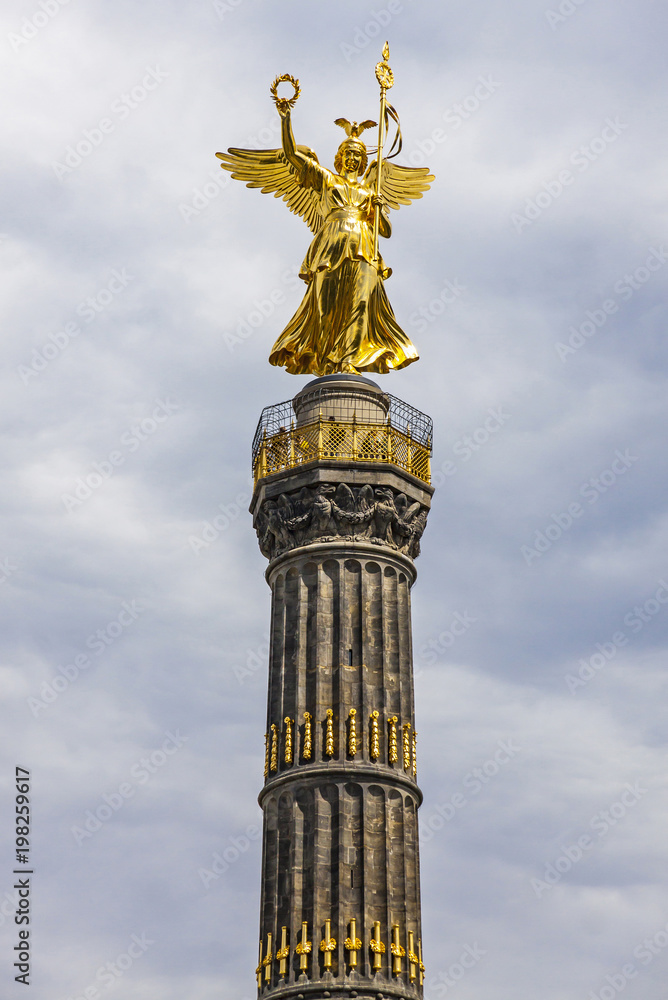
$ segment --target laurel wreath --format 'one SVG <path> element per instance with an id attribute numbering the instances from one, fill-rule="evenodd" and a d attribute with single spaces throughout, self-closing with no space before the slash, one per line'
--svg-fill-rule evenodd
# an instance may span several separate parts
<path id="1" fill-rule="evenodd" d="M 275 103 L 278 108 L 293 108 L 301 92 L 298 79 L 289 74 L 283 74 L 275 79 L 271 86 L 270 91 L 272 97 Z M 278 85 L 284 82 L 290 83 L 294 89 L 292 97 L 288 98 L 282 98 L 278 96 Z"/>

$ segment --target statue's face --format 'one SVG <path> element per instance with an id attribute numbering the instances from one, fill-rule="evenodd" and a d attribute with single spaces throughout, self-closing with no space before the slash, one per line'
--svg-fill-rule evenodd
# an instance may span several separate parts
<path id="1" fill-rule="evenodd" d="M 362 162 L 362 155 L 360 151 L 354 147 L 349 147 L 344 150 L 342 161 L 343 168 L 346 173 L 350 173 L 359 174 Z"/>

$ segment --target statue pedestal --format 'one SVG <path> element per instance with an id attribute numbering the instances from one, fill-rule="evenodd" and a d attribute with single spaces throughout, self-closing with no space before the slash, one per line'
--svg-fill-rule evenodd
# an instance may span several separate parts
<path id="1" fill-rule="evenodd" d="M 258 475 L 251 507 L 261 549 L 269 561 L 266 577 L 272 591 L 271 636 L 264 786 L 259 797 L 264 816 L 260 938 L 277 940 L 286 926 L 291 949 L 288 975 L 279 980 L 277 968 L 265 993 L 278 997 L 317 996 L 320 984 L 333 995 L 349 996 L 351 987 L 405 998 L 422 996 L 420 983 L 408 984 L 391 973 L 393 932 L 405 948 L 410 937 L 421 942 L 418 833 L 417 811 L 422 800 L 417 774 L 411 635 L 410 591 L 417 575 L 414 566 L 433 491 L 427 480 L 411 472 L 411 448 L 430 450 L 430 437 L 411 438 L 411 427 L 390 427 L 409 442 L 402 467 L 386 447 L 393 400 L 367 380 L 348 376 L 317 380 L 298 393 L 290 407 L 297 418 L 286 443 L 267 409 L 260 430 L 266 475 Z M 353 918 L 361 941 L 356 970 L 350 971 L 344 943 Z M 305 976 L 294 953 L 305 921 L 312 946 Z M 356 459 L 327 446 L 351 428 L 356 431 Z M 382 444 L 360 446 L 359 427 L 371 427 L 385 435 Z M 298 436 L 317 423 L 321 446 L 310 453 Z M 369 944 L 376 932 L 385 946 L 378 973 Z M 320 942 L 336 940 L 328 970 Z M 430 426 L 424 415 L 414 411 L 414 428 Z M 365 417 L 375 408 L 375 419 L 358 420 L 357 399 Z"/>

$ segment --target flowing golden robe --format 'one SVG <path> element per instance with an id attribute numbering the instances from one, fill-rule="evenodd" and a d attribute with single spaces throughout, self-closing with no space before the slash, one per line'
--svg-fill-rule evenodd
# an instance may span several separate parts
<path id="1" fill-rule="evenodd" d="M 326 375 L 336 372 L 384 373 L 404 367 L 418 359 L 417 350 L 397 323 L 385 291 L 384 281 L 391 273 L 380 257 L 376 266 L 373 262 L 373 192 L 362 183 L 350 181 L 310 160 L 304 164 L 298 180 L 301 187 L 309 188 L 319 197 L 321 214 L 325 221 L 312 243 L 303 262 L 300 273 L 308 288 L 301 305 L 273 346 L 269 359 L 271 364 L 285 367 L 289 373 Z"/>

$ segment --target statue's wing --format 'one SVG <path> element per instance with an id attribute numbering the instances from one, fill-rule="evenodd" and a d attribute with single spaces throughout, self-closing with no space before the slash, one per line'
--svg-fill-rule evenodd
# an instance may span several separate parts
<path id="1" fill-rule="evenodd" d="M 395 506 L 401 518 L 408 504 L 407 496 L 403 493 L 399 493 L 394 499 Z"/>
<path id="2" fill-rule="evenodd" d="M 381 195 L 389 207 L 393 209 L 399 209 L 401 205 L 408 205 L 411 201 L 421 198 L 424 192 L 427 191 L 435 178 L 426 167 L 412 168 L 398 165 L 385 158 L 382 162 L 381 175 Z M 375 190 L 377 173 L 377 161 L 373 160 L 364 177 L 366 187 Z"/>
<path id="3" fill-rule="evenodd" d="M 302 217 L 306 222 L 313 233 L 318 233 L 324 222 L 320 209 L 319 198 L 313 189 L 302 187 L 299 183 L 292 168 L 281 149 L 265 150 L 251 150 L 231 148 L 225 153 L 215 153 L 221 161 L 221 167 L 231 172 L 233 178 L 245 181 L 248 188 L 260 188 L 263 193 L 271 193 L 285 201 L 291 212 Z M 318 159 L 314 151 L 305 146 L 301 145 L 296 148 L 301 154 L 317 163 Z"/>
<path id="4" fill-rule="evenodd" d="M 402 520 L 407 524 L 413 521 L 413 520 L 419 511 L 421 506 L 419 502 L 416 502 L 411 505 L 408 508 L 402 516 Z"/>
<path id="5" fill-rule="evenodd" d="M 374 506 L 374 496 L 373 489 L 369 484 L 365 484 L 360 490 L 358 500 L 359 510 L 366 511 Z"/>
<path id="6" fill-rule="evenodd" d="M 336 489 L 334 498 L 338 507 L 345 511 L 349 512 L 354 511 L 354 496 L 351 489 L 344 483 L 339 483 Z"/>
<path id="7" fill-rule="evenodd" d="M 334 123 L 342 127 L 345 131 L 347 136 L 350 136 L 352 127 L 352 123 L 348 120 L 342 117 L 335 119 Z"/>
<path id="8" fill-rule="evenodd" d="M 278 499 L 278 507 L 282 514 L 287 518 L 291 518 L 294 512 L 292 503 L 289 497 L 285 494 L 281 494 Z"/>

